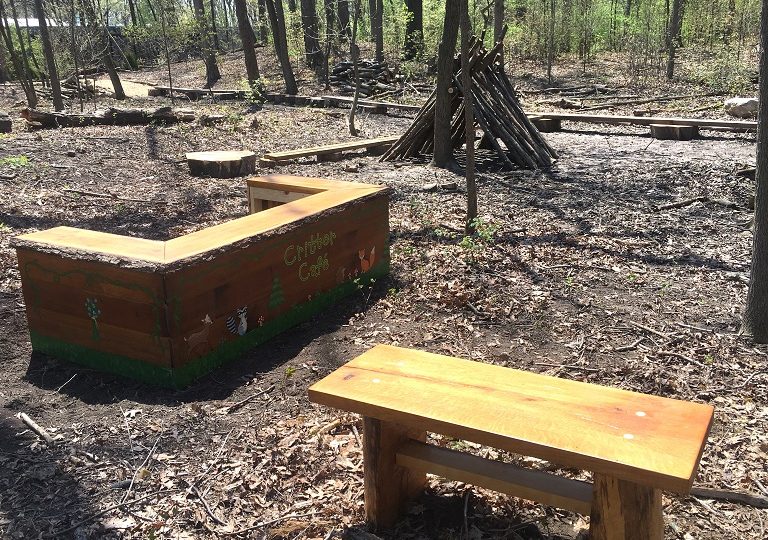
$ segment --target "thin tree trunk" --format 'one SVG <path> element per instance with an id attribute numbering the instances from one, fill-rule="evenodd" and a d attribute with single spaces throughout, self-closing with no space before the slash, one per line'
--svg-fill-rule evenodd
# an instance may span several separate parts
<path id="1" fill-rule="evenodd" d="M 203 0 L 192 0 L 194 9 L 195 17 L 198 24 L 199 38 L 199 42 L 206 69 L 206 88 L 211 88 L 221 77 L 217 63 L 215 51 L 211 44 L 209 27 L 207 21 Z"/>
<path id="2" fill-rule="evenodd" d="M 147 4 L 154 21 L 157 22 L 159 21 L 156 12 L 152 3 L 151 0 L 147 0 Z M 80 20 L 83 20 L 82 16 Z M 164 15 L 163 18 L 165 18 Z"/>
<path id="3" fill-rule="evenodd" d="M 461 8 L 460 22 L 461 30 L 461 84 L 464 91 L 463 97 L 464 115 L 465 145 L 466 149 L 465 154 L 466 161 L 465 168 L 465 177 L 467 185 L 467 216 L 465 226 L 466 234 L 474 234 L 477 215 L 477 190 L 475 178 L 475 136 L 471 76 L 469 65 L 469 43 L 471 31 L 468 9 L 468 0 L 461 0 Z"/>
<path id="4" fill-rule="evenodd" d="M 41 41 L 51 86 L 53 104 L 56 111 L 60 111 L 64 109 L 64 105 L 61 93 L 61 88 L 54 53 L 42 0 L 34 0 L 35 11 L 37 16 Z"/>
<path id="5" fill-rule="evenodd" d="M 319 27 L 317 13 L 317 9 L 315 0 L 301 0 L 301 17 L 306 61 L 308 66 L 316 71 L 322 68 L 323 63 L 322 58 L 323 54 L 320 46 L 319 33 Z"/>
<path id="6" fill-rule="evenodd" d="M 258 40 L 261 45 L 266 44 L 268 37 L 268 31 L 266 21 L 268 17 L 266 5 L 264 0 L 258 0 L 256 3 L 258 19 L 257 28 L 258 26 Z"/>
<path id="7" fill-rule="evenodd" d="M 768 0 L 763 0 L 760 18 L 760 72 L 759 80 L 760 94 L 757 116 L 757 152 L 755 178 L 755 205 L 754 236 L 752 242 L 752 265 L 750 269 L 749 287 L 742 331 L 752 335 L 752 339 L 757 343 L 768 343 Z"/>
<path id="8" fill-rule="evenodd" d="M 0 34 L 5 44 L 18 79 L 26 96 L 28 106 L 33 109 L 38 105 L 38 100 L 28 65 L 23 57 L 15 49 L 10 28 L 8 24 L 8 18 L 5 14 L 6 12 L 3 0 L 0 0 Z"/>
<path id="9" fill-rule="evenodd" d="M 213 40 L 213 44 L 216 51 L 221 51 L 221 48 L 219 40 L 217 27 L 216 22 L 215 0 L 210 0 L 210 12 L 211 28 L 211 32 Z M 226 5 L 224 9 L 226 12 Z"/>
<path id="10" fill-rule="evenodd" d="M 19 20 L 14 0 L 9 0 L 12 12 L 17 39 L 21 53 L 21 57 L 26 76 L 31 87 L 34 88 L 34 76 L 29 61 L 30 55 L 34 61 L 35 57 L 31 49 L 28 56 L 24 40 L 18 20 Z M 27 35 L 29 38 L 29 33 L 27 30 Z M 38 66 L 38 71 L 41 71 Z"/>
<path id="11" fill-rule="evenodd" d="M 371 31 L 375 49 L 374 58 L 377 62 L 382 62 L 384 59 L 383 46 L 383 0 L 369 0 L 371 23 Z"/>
<path id="12" fill-rule="evenodd" d="M 164 9 L 161 9 L 161 15 L 160 19 L 164 48 L 169 83 L 168 85 L 170 90 L 169 93 L 172 105 L 173 105 L 175 100 L 173 92 L 173 82 L 169 46 L 169 39 L 167 29 L 166 13 Z"/>
<path id="13" fill-rule="evenodd" d="M 111 37 L 106 22 L 97 17 L 95 4 L 90 1 L 86 1 L 82 3 L 90 22 L 90 26 L 96 31 L 101 40 L 96 44 L 101 50 L 101 54 L 102 60 L 110 78 L 112 84 L 116 99 L 121 100 L 126 98 L 111 52 Z"/>
<path id="14" fill-rule="evenodd" d="M 550 0 L 549 5 L 550 6 L 549 13 L 549 18 L 547 46 L 547 78 L 550 85 L 552 82 L 552 69 L 554 60 L 555 40 L 555 16 L 556 0 Z"/>
<path id="15" fill-rule="evenodd" d="M 360 91 L 361 83 L 359 73 L 359 49 L 357 45 L 357 37 L 359 21 L 361 9 L 361 0 L 354 0 L 353 8 L 351 33 L 350 42 L 350 55 L 353 65 L 353 71 L 355 82 L 355 90 L 351 107 L 348 119 L 348 127 L 351 136 L 358 136 L 358 132 L 355 125 L 355 120 Z"/>
<path id="16" fill-rule="evenodd" d="M 246 0 L 234 0 L 239 32 L 243 47 L 247 77 L 251 89 L 260 93 L 260 77 L 258 64 L 255 49 L 254 34 L 248 16 Z"/>
<path id="17" fill-rule="evenodd" d="M 285 83 L 285 93 L 294 95 L 298 93 L 298 89 L 290 62 L 288 51 L 286 35 L 285 20 L 282 4 L 282 0 L 265 0 L 266 5 L 272 28 L 274 45 L 281 67 Z"/>
<path id="18" fill-rule="evenodd" d="M 451 103 L 453 96 L 451 92 L 453 75 L 454 55 L 458 31 L 460 11 L 459 6 L 459 0 L 447 0 L 446 5 L 443 32 L 438 51 L 436 97 L 435 108 L 433 154 L 432 165 L 439 167 L 446 167 L 452 159 L 453 148 L 451 142 L 451 123 L 452 117 Z"/>
<path id="19" fill-rule="evenodd" d="M 337 14 L 341 36 L 349 39 L 351 35 L 350 17 L 349 10 L 349 0 L 337 0 Z"/>
<path id="20" fill-rule="evenodd" d="M 411 60 L 417 57 L 423 49 L 423 4 L 422 0 L 405 0 L 405 6 L 408 13 L 408 17 L 406 25 L 406 31 L 404 47 L 404 59 Z"/>
<path id="21" fill-rule="evenodd" d="M 75 4 L 74 0 L 70 0 L 70 47 L 75 69 L 75 79 L 77 88 L 80 110 L 82 113 L 84 110 L 84 104 L 83 93 L 80 85 L 79 74 L 80 70 L 79 66 L 80 62 L 79 53 L 75 35 L 76 21 L 76 17 Z"/>
<path id="22" fill-rule="evenodd" d="M 681 29 L 683 5 L 684 0 L 673 0 L 671 17 L 667 32 L 666 41 L 668 57 L 667 59 L 666 76 L 668 80 L 672 80 L 674 77 L 675 57 L 677 41 Z"/>
<path id="23" fill-rule="evenodd" d="M 756 183 L 754 227 L 750 281 L 742 330 L 751 334 L 755 343 L 768 343 L 768 0 L 762 0 L 760 23 L 760 39 L 761 51 L 759 65 L 759 101 L 755 179 Z"/>
<path id="24" fill-rule="evenodd" d="M 494 0 L 494 12 L 493 16 L 494 20 L 493 38 L 495 44 L 502 38 L 505 21 L 505 9 L 504 0 Z M 503 48 L 500 51 L 500 59 L 502 67 L 504 66 L 504 53 Z"/>

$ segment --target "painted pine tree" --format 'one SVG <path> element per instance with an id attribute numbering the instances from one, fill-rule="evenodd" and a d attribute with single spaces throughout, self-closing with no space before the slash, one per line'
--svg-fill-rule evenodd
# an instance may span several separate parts
<path id="1" fill-rule="evenodd" d="M 275 276 L 273 280 L 272 287 L 270 295 L 269 304 L 269 308 L 272 309 L 276 308 L 281 305 L 284 301 L 284 297 L 282 285 L 279 277 Z"/>

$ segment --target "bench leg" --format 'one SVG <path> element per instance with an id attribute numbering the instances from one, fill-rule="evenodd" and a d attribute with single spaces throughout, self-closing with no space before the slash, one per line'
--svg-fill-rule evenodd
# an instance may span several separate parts
<path id="1" fill-rule="evenodd" d="M 590 520 L 590 540 L 664 540 L 664 530 L 661 494 L 659 490 L 600 474 L 594 474 L 593 501 Z"/>
<path id="2" fill-rule="evenodd" d="M 367 521 L 375 528 L 388 528 L 395 524 L 407 501 L 422 491 L 426 481 L 426 473 L 412 471 L 396 465 L 396 454 L 400 446 L 411 439 L 426 441 L 426 432 L 411 430 L 398 425 L 364 416 L 363 435 L 365 512 Z"/>

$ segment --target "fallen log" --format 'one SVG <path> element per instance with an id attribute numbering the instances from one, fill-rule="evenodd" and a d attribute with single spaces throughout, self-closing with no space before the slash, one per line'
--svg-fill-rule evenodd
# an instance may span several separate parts
<path id="1" fill-rule="evenodd" d="M 29 128 L 48 128 L 75 127 L 99 125 L 146 125 L 152 123 L 163 123 L 168 124 L 194 121 L 195 113 L 189 109 L 162 107 L 154 110 L 134 109 L 122 109 L 110 108 L 92 113 L 69 113 L 41 111 L 29 108 L 23 109 L 20 114 L 27 122 Z"/>
<path id="2" fill-rule="evenodd" d="M 645 125 L 656 124 L 679 125 L 697 126 L 702 129 L 721 128 L 736 130 L 756 130 L 758 124 L 753 121 L 718 120 L 695 118 L 663 117 L 646 117 L 602 115 L 591 115 L 571 113 L 549 112 L 531 113 L 528 117 L 558 119 L 567 121 L 615 125 L 622 124 Z"/>

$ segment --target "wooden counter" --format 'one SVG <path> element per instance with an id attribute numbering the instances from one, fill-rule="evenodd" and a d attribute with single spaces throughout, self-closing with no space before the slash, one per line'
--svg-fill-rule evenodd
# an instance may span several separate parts
<path id="1" fill-rule="evenodd" d="M 180 387 L 305 319 L 357 289 L 359 285 L 389 271 L 388 189 L 380 186 L 287 176 L 272 176 L 248 180 L 249 190 L 270 203 L 254 209 L 253 214 L 164 242 L 64 227 L 23 235 L 14 239 L 18 257 L 33 349 L 47 354 L 162 385 Z"/>

